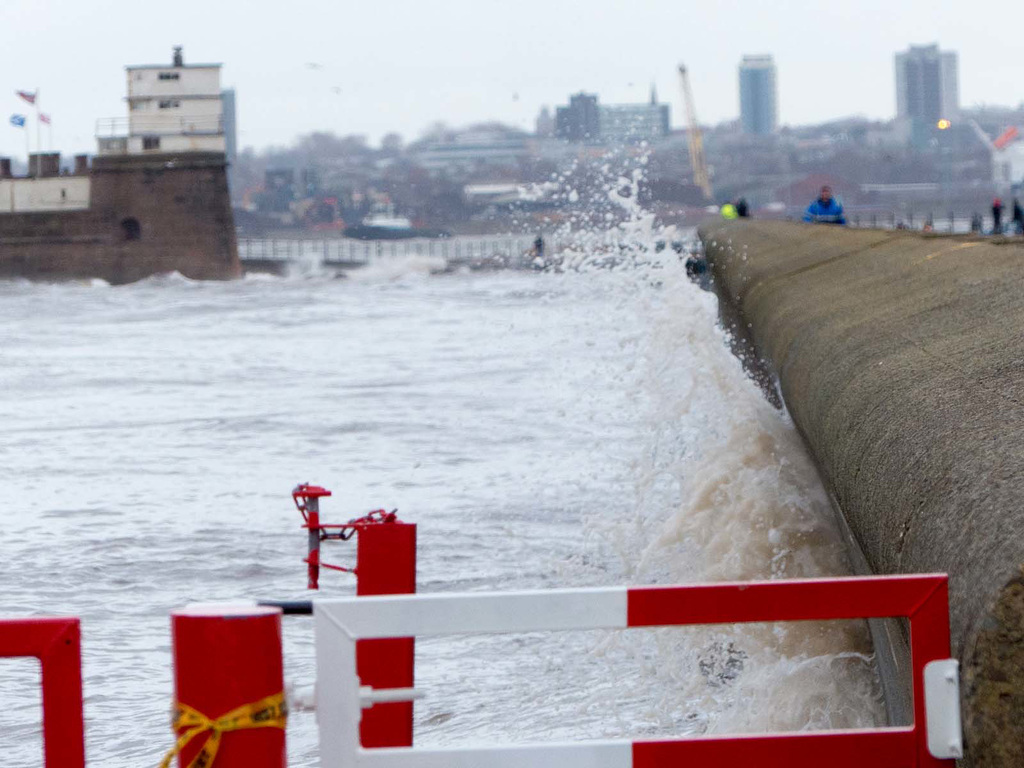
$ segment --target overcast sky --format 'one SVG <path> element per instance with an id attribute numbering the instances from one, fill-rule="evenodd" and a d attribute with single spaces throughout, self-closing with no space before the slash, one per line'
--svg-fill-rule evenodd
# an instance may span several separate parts
<path id="1" fill-rule="evenodd" d="M 737 66 L 743 54 L 773 53 L 778 69 L 781 123 L 802 124 L 855 114 L 887 119 L 895 113 L 893 54 L 911 44 L 935 43 L 959 53 L 961 104 L 1017 104 L 1024 100 L 1024 3 L 991 4 L 927 0 L 859 0 L 690 2 L 686 0 L 305 0 L 166 0 L 0 0 L 0 103 L 11 113 L 27 110 L 13 91 L 40 87 L 43 110 L 53 115 L 53 144 L 66 153 L 92 150 L 95 119 L 125 114 L 123 65 L 170 61 L 172 44 L 184 44 L 186 63 L 223 62 L 223 86 L 237 88 L 241 147 L 286 144 L 299 134 L 315 130 L 366 134 L 373 142 L 392 129 L 412 139 L 437 120 L 456 125 L 495 119 L 530 130 L 540 106 L 562 104 L 570 93 L 585 90 L 598 93 L 603 104 L 646 100 L 652 80 L 661 98 L 671 103 L 673 125 L 682 125 L 683 115 L 676 66 L 681 60 L 689 66 L 700 121 L 714 124 L 738 114 Z M 4 117 L 0 129 L 0 154 L 24 154 L 24 135 Z"/>

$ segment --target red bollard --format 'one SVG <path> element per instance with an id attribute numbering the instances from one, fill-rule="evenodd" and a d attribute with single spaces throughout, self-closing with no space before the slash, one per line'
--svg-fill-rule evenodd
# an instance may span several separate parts
<path id="1" fill-rule="evenodd" d="M 176 731 L 179 736 L 196 730 L 192 739 L 182 746 L 179 738 L 179 765 L 184 768 L 202 751 L 215 751 L 216 760 L 207 760 L 218 768 L 284 768 L 286 764 L 284 719 L 285 713 L 280 609 L 250 605 L 199 604 L 171 613 L 175 676 L 175 698 L 178 715 Z"/>
<path id="2" fill-rule="evenodd" d="M 416 525 L 396 522 L 362 526 L 358 532 L 357 567 L 357 595 L 411 594 L 416 592 Z M 414 638 L 395 638 L 357 641 L 357 672 L 362 685 L 377 688 L 411 688 L 414 684 Z M 362 712 L 361 743 L 364 748 L 389 747 L 411 747 L 413 742 L 413 702 L 379 703 Z"/>

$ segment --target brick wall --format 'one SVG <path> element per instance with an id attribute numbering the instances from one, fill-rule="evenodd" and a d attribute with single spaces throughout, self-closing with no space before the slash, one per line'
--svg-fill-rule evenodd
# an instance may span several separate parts
<path id="1" fill-rule="evenodd" d="M 228 191 L 225 160 L 223 153 L 191 153 L 175 155 L 167 154 L 139 157 L 96 157 L 92 163 L 92 208 L 79 212 L 0 215 L 0 276 L 46 279 L 72 279 L 98 277 L 113 283 L 131 282 L 154 274 L 176 271 L 192 279 L 230 279 L 241 275 L 235 232 Z"/>

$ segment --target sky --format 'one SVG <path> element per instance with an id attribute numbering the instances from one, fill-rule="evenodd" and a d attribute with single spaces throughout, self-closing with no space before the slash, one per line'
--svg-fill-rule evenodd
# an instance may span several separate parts
<path id="1" fill-rule="evenodd" d="M 676 66 L 682 61 L 688 66 L 700 122 L 715 123 L 738 116 L 738 63 L 744 54 L 773 54 L 777 63 L 780 123 L 798 126 L 856 114 L 884 120 L 895 115 L 894 53 L 912 44 L 933 43 L 959 53 L 961 105 L 1016 104 L 1024 101 L 1024 3 L 987 4 L 917 0 L 691 2 L 687 0 L 315 0 L 167 0 L 161 4 L 134 0 L 0 0 L 0 111 L 32 113 L 13 91 L 39 88 L 41 109 L 52 116 L 52 144 L 66 154 L 93 150 L 96 119 L 125 115 L 125 65 L 170 62 L 172 45 L 183 44 L 186 63 L 222 62 L 223 85 L 237 90 L 239 146 L 261 148 L 290 144 L 296 136 L 316 130 L 365 135 L 373 143 L 392 130 L 411 140 L 436 121 L 458 126 L 495 119 L 531 131 L 539 108 L 565 103 L 569 94 L 584 90 L 597 93 L 602 103 L 646 102 L 652 82 L 671 107 L 674 127 L 685 121 Z M 0 155 L 24 156 L 26 136 L 3 116 L 0 125 Z M 44 125 L 43 148 L 50 142 Z"/>

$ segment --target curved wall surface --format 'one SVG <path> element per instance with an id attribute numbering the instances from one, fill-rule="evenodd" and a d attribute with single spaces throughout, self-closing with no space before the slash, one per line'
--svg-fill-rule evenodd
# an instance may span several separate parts
<path id="1" fill-rule="evenodd" d="M 745 328 L 762 360 L 777 376 L 782 396 L 868 562 L 876 573 L 947 572 L 950 577 L 953 646 L 962 664 L 967 763 L 978 768 L 1024 766 L 1024 243 L 774 222 L 737 222 L 710 226 L 701 231 L 719 298 Z"/>

